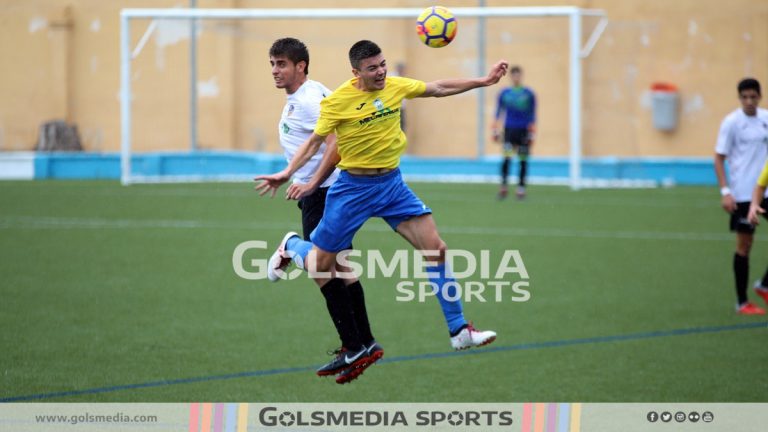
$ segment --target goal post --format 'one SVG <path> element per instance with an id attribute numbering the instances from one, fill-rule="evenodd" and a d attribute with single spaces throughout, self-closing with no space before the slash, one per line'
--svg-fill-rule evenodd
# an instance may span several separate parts
<path id="1" fill-rule="evenodd" d="M 121 10 L 120 21 L 120 123 L 121 152 L 120 156 L 121 182 L 125 185 L 141 182 L 172 181 L 185 180 L 178 177 L 163 179 L 133 173 L 132 168 L 132 76 L 132 59 L 137 56 L 146 40 L 147 32 L 133 50 L 131 44 L 131 20 L 138 20 L 206 20 L 280 20 L 303 19 L 311 20 L 344 19 L 371 19 L 398 18 L 413 19 L 419 15 L 421 8 L 380 8 L 358 9 L 327 8 L 267 9 L 142 9 L 130 8 Z M 578 189 L 584 185 L 582 177 L 582 60 L 588 57 L 608 24 L 605 11 L 567 6 L 549 6 L 545 7 L 456 7 L 451 9 L 455 16 L 461 18 L 522 18 L 563 17 L 568 19 L 569 33 L 568 56 L 568 96 L 569 184 L 572 189 Z M 583 17 L 599 18 L 598 22 L 584 42 Z M 485 118 L 485 104 L 478 103 L 478 119 Z M 483 156 L 483 142 L 477 142 L 477 156 Z M 190 112 L 190 118 L 195 119 L 198 113 Z M 478 124 L 477 128 L 484 128 L 484 124 Z"/>

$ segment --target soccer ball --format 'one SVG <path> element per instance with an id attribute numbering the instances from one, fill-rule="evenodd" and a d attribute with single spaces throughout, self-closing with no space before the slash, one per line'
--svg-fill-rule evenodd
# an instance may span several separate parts
<path id="1" fill-rule="evenodd" d="M 457 31 L 457 22 L 452 12 L 446 8 L 441 6 L 433 6 L 424 10 L 417 19 L 417 33 L 422 42 L 430 47 L 437 48 L 446 46 L 455 38 Z"/>

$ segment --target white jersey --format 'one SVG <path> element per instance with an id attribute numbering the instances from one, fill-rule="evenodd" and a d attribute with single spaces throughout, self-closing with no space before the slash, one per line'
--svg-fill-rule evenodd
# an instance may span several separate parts
<path id="1" fill-rule="evenodd" d="M 768 110 L 758 108 L 755 116 L 747 116 L 740 108 L 727 115 L 721 125 L 715 150 L 717 154 L 725 155 L 728 166 L 728 185 L 736 202 L 749 202 L 761 171 L 768 155 Z"/>
<path id="2" fill-rule="evenodd" d="M 279 125 L 279 134 L 280 144 L 283 148 L 285 157 L 289 161 L 293 158 L 297 150 L 309 137 L 313 132 L 319 117 L 321 100 L 332 92 L 321 83 L 311 80 L 306 80 L 296 92 L 287 95 L 287 100 L 282 113 Z M 326 144 L 322 144 L 318 152 L 301 168 L 293 175 L 293 183 L 307 184 L 317 171 L 326 148 Z M 335 181 L 340 171 L 336 169 L 320 187 L 328 187 Z"/>

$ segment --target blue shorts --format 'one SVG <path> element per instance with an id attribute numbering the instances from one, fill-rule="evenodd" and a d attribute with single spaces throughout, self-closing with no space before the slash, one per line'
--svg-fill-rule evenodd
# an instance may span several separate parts
<path id="1" fill-rule="evenodd" d="M 338 252 L 350 248 L 354 235 L 367 220 L 373 217 L 382 217 L 394 231 L 400 223 L 413 217 L 432 213 L 431 209 L 418 198 L 404 182 L 398 168 L 382 176 L 358 176 L 342 171 L 327 193 L 325 210 L 322 219 L 310 237 L 313 244 L 326 252 Z"/>

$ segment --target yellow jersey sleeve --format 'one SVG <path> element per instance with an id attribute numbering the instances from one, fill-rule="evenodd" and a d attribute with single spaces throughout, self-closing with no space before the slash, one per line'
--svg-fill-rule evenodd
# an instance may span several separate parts
<path id="1" fill-rule="evenodd" d="M 343 84 L 321 102 L 320 117 L 315 128 L 315 134 L 323 136 L 336 132 L 338 152 L 341 158 L 338 167 L 342 169 L 355 168 L 396 168 L 406 145 L 406 138 L 400 127 L 400 120 L 403 100 L 422 95 L 426 89 L 426 82 L 400 77 L 388 77 L 384 89 L 372 92 L 363 91 L 357 88 L 357 78 L 352 79 Z"/>
<path id="2" fill-rule="evenodd" d="M 767 160 L 760 174 L 758 179 L 757 184 L 762 187 L 768 187 L 768 162 Z"/>
<path id="3" fill-rule="evenodd" d="M 405 99 L 410 99 L 421 96 L 425 92 L 426 88 L 426 83 L 422 81 L 406 78 L 402 78 L 394 77 L 402 82 L 403 91 Z"/>

